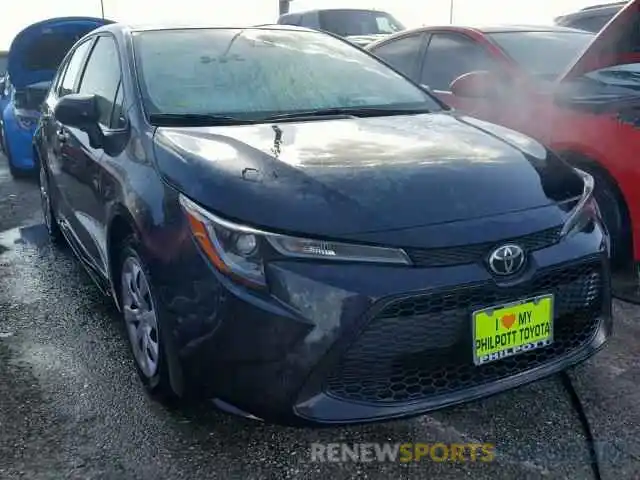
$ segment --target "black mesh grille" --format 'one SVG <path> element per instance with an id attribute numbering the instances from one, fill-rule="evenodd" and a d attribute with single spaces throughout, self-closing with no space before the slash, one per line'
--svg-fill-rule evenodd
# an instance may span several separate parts
<path id="1" fill-rule="evenodd" d="M 474 263 L 482 260 L 494 248 L 499 244 L 510 242 L 516 243 L 522 247 L 525 251 L 533 251 L 548 247 L 554 244 L 559 240 L 562 227 L 561 226 L 544 230 L 525 236 L 502 240 L 503 241 L 468 245 L 457 247 L 453 247 L 426 249 L 405 249 L 406 253 L 416 265 L 434 267 Z"/>
<path id="2" fill-rule="evenodd" d="M 343 356 L 340 363 L 328 377 L 326 387 L 328 392 L 340 398 L 370 402 L 400 402 L 417 400 L 430 396 L 446 394 L 495 381 L 549 362 L 584 346 L 595 335 L 603 305 L 603 281 L 601 265 L 599 261 L 544 272 L 525 285 L 507 288 L 501 288 L 491 284 L 461 288 L 456 290 L 412 297 L 389 304 L 371 320 Z M 474 365 L 472 355 L 471 313 L 477 309 L 548 293 L 554 293 L 554 341 L 550 346 L 479 366 Z"/>

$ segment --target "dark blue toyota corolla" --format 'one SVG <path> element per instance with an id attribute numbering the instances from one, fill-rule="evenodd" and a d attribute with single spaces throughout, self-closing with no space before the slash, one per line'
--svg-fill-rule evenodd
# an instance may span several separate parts
<path id="1" fill-rule="evenodd" d="M 373 56 L 330 34 L 290 27 L 135 29 L 113 24 L 88 34 L 69 51 L 48 93 L 35 140 L 45 223 L 53 241 L 66 240 L 105 293 L 114 297 L 126 325 L 136 367 L 146 388 L 160 399 L 173 400 L 205 395 L 227 411 L 277 422 L 322 424 L 360 422 L 409 416 L 491 394 L 555 373 L 590 356 L 603 345 L 612 328 L 607 239 L 592 194 L 593 178 L 569 166 L 527 136 L 453 112 L 421 88 Z"/>

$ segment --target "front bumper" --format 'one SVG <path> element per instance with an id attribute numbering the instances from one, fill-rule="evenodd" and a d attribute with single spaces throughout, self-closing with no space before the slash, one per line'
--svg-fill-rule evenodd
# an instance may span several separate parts
<path id="1" fill-rule="evenodd" d="M 358 423 L 418 415 L 428 411 L 489 395 L 539 379 L 586 359 L 604 344 L 612 329 L 609 272 L 605 235 L 597 228 L 530 253 L 527 271 L 509 284 L 501 284 L 478 262 L 452 266 L 410 268 L 373 265 L 344 265 L 287 261 L 271 263 L 267 272 L 271 292 L 261 295 L 232 283 L 210 268 L 192 243 L 180 258 L 189 257 L 188 283 L 173 269 L 164 276 L 164 301 L 173 319 L 171 338 L 186 376 L 206 388 L 209 394 L 256 417 L 287 424 L 310 423 L 315 424 Z M 476 309 L 530 297 L 544 293 L 555 293 L 554 343 L 547 347 L 477 367 L 472 362 L 470 315 Z"/>

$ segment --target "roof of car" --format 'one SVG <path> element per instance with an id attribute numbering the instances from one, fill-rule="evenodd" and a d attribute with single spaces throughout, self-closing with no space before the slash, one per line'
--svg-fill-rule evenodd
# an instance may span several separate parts
<path id="1" fill-rule="evenodd" d="M 302 11 L 290 12 L 286 14 L 280 15 L 283 17 L 294 15 L 299 15 L 311 13 L 322 12 L 340 11 L 341 12 L 347 11 L 354 12 L 352 11 L 371 12 L 384 12 L 383 10 L 372 8 L 326 8 L 322 9 L 311 9 Z"/>
<path id="2" fill-rule="evenodd" d="M 606 8 L 619 7 L 624 6 L 629 2 L 627 1 L 620 1 L 618 2 L 612 2 L 600 4 L 593 5 L 582 8 L 580 11 L 588 11 L 596 9 Z"/>
<path id="3" fill-rule="evenodd" d="M 493 25 L 491 26 L 473 26 L 469 27 L 484 33 L 519 32 L 556 32 L 579 33 L 585 33 L 584 31 L 576 29 L 553 25 L 546 25 L 542 26 L 538 25 Z"/>
<path id="4" fill-rule="evenodd" d="M 569 21 L 573 21 L 578 19 L 613 15 L 623 8 L 627 2 L 617 2 L 613 3 L 596 5 L 590 7 L 586 7 L 580 10 L 559 16 L 554 19 L 556 22 Z"/>
<path id="5" fill-rule="evenodd" d="M 215 29 L 228 30 L 234 29 L 273 30 L 284 30 L 305 31 L 316 32 L 307 28 L 289 25 L 273 24 L 249 25 L 213 25 L 209 24 L 195 25 L 192 23 L 184 24 L 180 23 L 160 24 L 128 24 L 116 23 L 107 25 L 95 30 L 92 33 L 103 31 L 109 31 L 130 32 L 132 33 L 150 31 L 187 30 Z"/>
<path id="6" fill-rule="evenodd" d="M 423 30 L 423 31 L 434 30 L 474 30 L 483 33 L 521 32 L 551 32 L 584 33 L 584 31 L 572 28 L 554 25 L 483 25 L 429 25 L 409 30 L 405 30 L 399 33 L 413 32 Z"/>
<path id="7" fill-rule="evenodd" d="M 554 32 L 577 33 L 589 35 L 593 35 L 592 33 L 577 29 L 554 25 L 491 25 L 470 26 L 450 25 L 430 25 L 401 31 L 393 34 L 367 45 L 366 50 L 370 50 L 393 40 L 419 32 L 439 31 L 460 32 L 476 32 L 482 34 L 504 33 L 511 32 Z"/>

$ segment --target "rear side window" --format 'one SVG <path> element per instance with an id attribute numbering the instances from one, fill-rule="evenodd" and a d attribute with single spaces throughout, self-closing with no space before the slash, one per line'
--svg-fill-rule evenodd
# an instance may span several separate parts
<path id="1" fill-rule="evenodd" d="M 85 94 L 90 94 L 95 95 L 97 99 L 100 116 L 99 122 L 106 127 L 111 127 L 111 117 L 117 91 L 120 83 L 121 73 L 117 47 L 115 40 L 108 36 L 99 37 L 90 56 L 80 85 L 79 92 Z"/>
<path id="2" fill-rule="evenodd" d="M 74 87 L 79 76 L 87 54 L 92 42 L 93 41 L 86 41 L 77 47 L 67 64 L 66 70 L 63 77 L 58 94 L 60 97 L 74 92 Z"/>
<path id="3" fill-rule="evenodd" d="M 371 51 L 372 53 L 391 65 L 395 68 L 411 78 L 415 80 L 419 60 L 419 56 L 423 43 L 424 36 L 421 34 L 404 37 L 386 43 Z"/>

